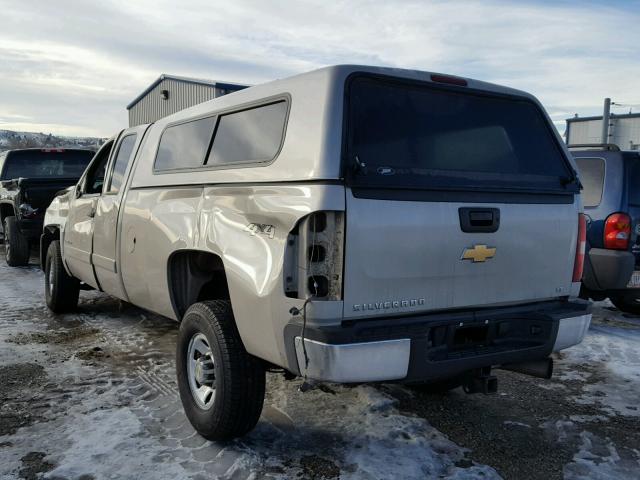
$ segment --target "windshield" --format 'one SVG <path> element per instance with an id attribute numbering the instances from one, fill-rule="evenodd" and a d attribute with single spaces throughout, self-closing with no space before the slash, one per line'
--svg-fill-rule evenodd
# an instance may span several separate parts
<path id="1" fill-rule="evenodd" d="M 12 151 L 7 155 L 2 173 L 1 180 L 8 180 L 18 178 L 80 178 L 95 152 L 88 150 L 61 150 L 32 150 Z"/>
<path id="2" fill-rule="evenodd" d="M 567 190 L 566 186 L 574 176 L 560 150 L 544 116 L 534 103 L 524 99 L 439 88 L 424 84 L 367 77 L 353 79 L 349 88 L 349 124 L 347 162 L 355 172 L 352 178 L 354 184 L 386 187 L 431 188 L 511 188 L 531 190 Z"/>

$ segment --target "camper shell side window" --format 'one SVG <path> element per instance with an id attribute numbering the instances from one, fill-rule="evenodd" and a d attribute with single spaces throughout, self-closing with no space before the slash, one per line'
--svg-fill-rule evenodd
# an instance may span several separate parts
<path id="1" fill-rule="evenodd" d="M 290 100 L 288 96 L 274 99 L 255 105 L 246 106 L 178 123 L 168 125 L 161 134 L 153 169 L 155 174 L 194 170 L 232 168 L 251 166 L 265 166 L 275 161 L 283 145 L 289 111 Z"/>

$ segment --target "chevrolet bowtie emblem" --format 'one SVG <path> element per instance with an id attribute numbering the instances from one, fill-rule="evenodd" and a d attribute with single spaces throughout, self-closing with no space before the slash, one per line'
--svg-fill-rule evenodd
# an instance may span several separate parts
<path id="1" fill-rule="evenodd" d="M 473 248 L 466 248 L 463 252 L 461 260 L 471 260 L 475 263 L 478 262 L 484 262 L 488 259 L 494 257 L 496 251 L 496 247 L 487 247 L 487 245 L 474 245 Z"/>

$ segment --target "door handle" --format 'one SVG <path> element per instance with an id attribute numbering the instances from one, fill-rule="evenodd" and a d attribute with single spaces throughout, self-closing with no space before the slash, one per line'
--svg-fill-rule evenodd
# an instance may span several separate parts
<path id="1" fill-rule="evenodd" d="M 88 217 L 93 218 L 95 217 L 96 212 L 96 208 L 94 207 L 89 211 L 88 216 Z"/>
<path id="2" fill-rule="evenodd" d="M 474 208 L 464 207 L 459 209 L 459 213 L 461 229 L 463 232 L 470 233 L 474 232 L 491 233 L 495 232 L 499 229 L 500 221 L 500 210 L 496 208 Z"/>

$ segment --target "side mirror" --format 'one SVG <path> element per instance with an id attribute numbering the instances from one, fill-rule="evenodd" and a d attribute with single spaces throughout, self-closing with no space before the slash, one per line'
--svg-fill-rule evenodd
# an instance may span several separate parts
<path id="1" fill-rule="evenodd" d="M 80 185 L 76 185 L 74 193 L 75 198 L 77 199 L 81 197 L 82 195 L 82 191 L 80 187 Z"/>

